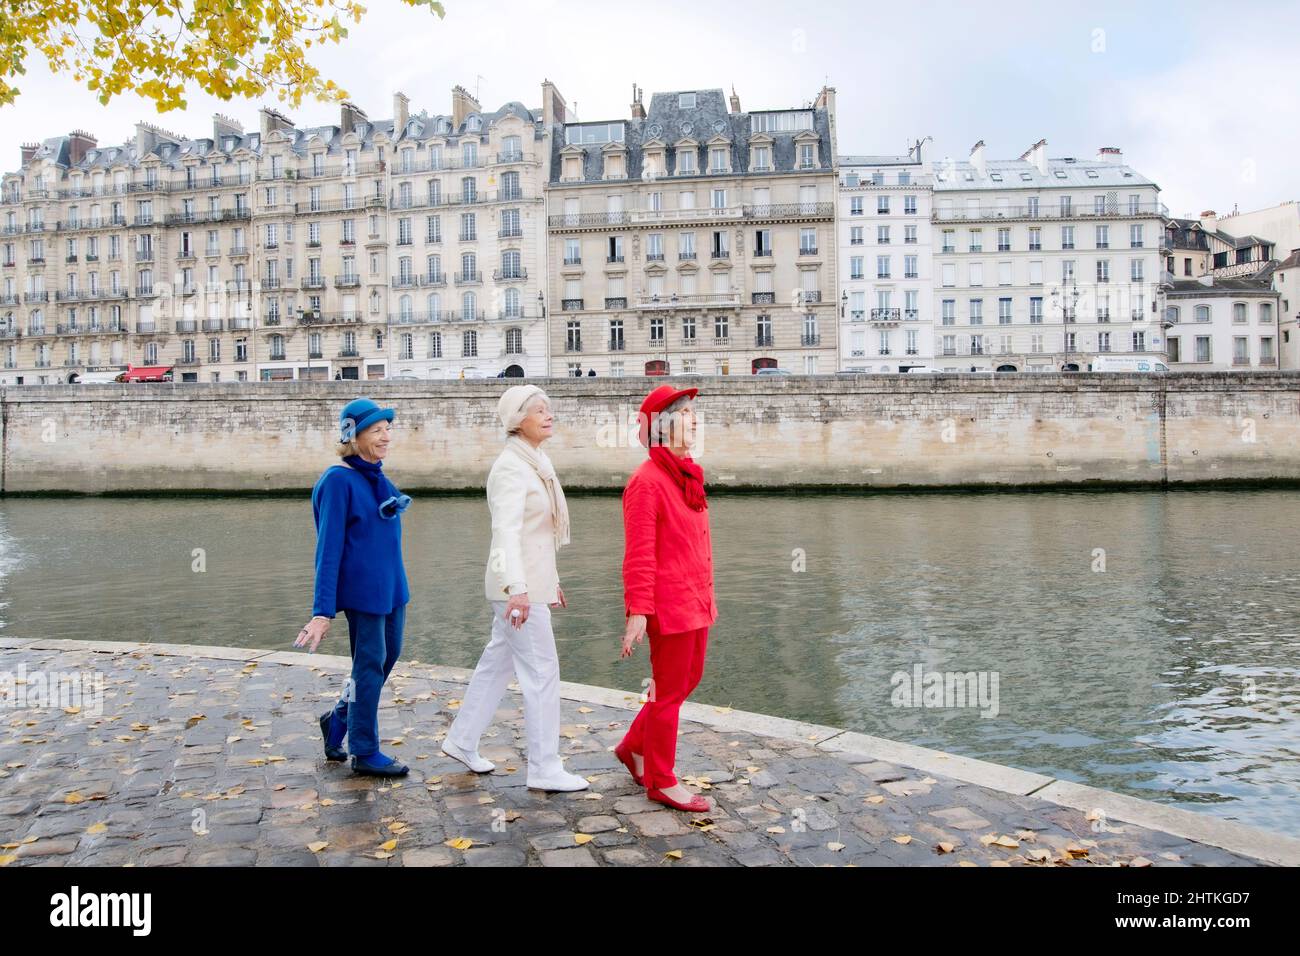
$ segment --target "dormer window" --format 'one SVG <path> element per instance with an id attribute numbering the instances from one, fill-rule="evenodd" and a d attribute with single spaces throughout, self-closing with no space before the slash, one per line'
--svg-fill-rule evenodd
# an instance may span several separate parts
<path id="1" fill-rule="evenodd" d="M 604 179 L 622 179 L 626 178 L 625 156 L 620 153 L 611 153 L 604 156 Z"/>
<path id="2" fill-rule="evenodd" d="M 764 146 L 753 146 L 751 153 L 751 169 L 755 172 L 767 172 L 772 170 L 772 150 L 770 146 L 762 145 Z"/>
<path id="3" fill-rule="evenodd" d="M 815 144 L 809 143 L 802 143 L 799 148 L 799 154 L 800 160 L 799 165 L 801 169 L 810 169 L 816 167 L 816 148 Z"/>
<path id="4" fill-rule="evenodd" d="M 472 131 L 477 131 L 481 130 L 482 123 L 481 118 L 477 115 L 473 115 L 468 118 L 466 125 L 467 130 Z"/>
<path id="5" fill-rule="evenodd" d="M 677 175 L 692 175 L 698 172 L 696 161 L 696 151 L 694 146 L 684 146 L 677 149 L 677 167 L 676 171 Z"/>
<path id="6" fill-rule="evenodd" d="M 710 150 L 710 161 L 709 168 L 711 173 L 725 173 L 730 171 L 729 150 L 725 147 L 712 147 Z"/>
<path id="7" fill-rule="evenodd" d="M 679 109 L 696 109 L 696 93 L 691 92 L 689 93 L 679 93 Z"/>
<path id="8" fill-rule="evenodd" d="M 568 181 L 577 181 L 582 179 L 582 157 L 577 155 L 564 156 L 563 180 Z"/>

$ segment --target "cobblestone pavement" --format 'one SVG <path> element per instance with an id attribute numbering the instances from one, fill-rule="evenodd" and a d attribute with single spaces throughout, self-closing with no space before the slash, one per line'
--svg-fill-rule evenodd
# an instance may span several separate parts
<path id="1" fill-rule="evenodd" d="M 612 753 L 635 710 L 564 700 L 562 753 L 568 769 L 590 779 L 590 792 L 551 795 L 526 788 L 521 700 L 512 687 L 479 749 L 498 769 L 481 777 L 441 754 L 439 745 L 465 687 L 416 662 L 400 662 L 384 692 L 380 715 L 383 747 L 412 766 L 410 776 L 396 783 L 354 776 L 346 765 L 325 761 L 316 720 L 340 692 L 344 671 L 338 660 L 290 655 L 249 663 L 234 649 L 192 649 L 232 658 L 162 655 L 152 650 L 11 649 L 0 649 L 0 671 L 19 676 L 0 712 L 0 865 L 589 866 L 825 865 L 938 866 L 1256 865 L 1259 861 L 1153 830 L 1113 822 L 1097 833 L 1082 812 L 896 766 L 817 750 L 803 743 L 682 721 L 677 767 L 686 784 L 712 798 L 716 809 L 700 818 L 649 802 Z M 56 705 L 15 710 L 15 695 L 30 704 L 40 687 L 35 672 L 91 672 L 103 676 L 102 712 L 86 701 L 76 714 Z"/>

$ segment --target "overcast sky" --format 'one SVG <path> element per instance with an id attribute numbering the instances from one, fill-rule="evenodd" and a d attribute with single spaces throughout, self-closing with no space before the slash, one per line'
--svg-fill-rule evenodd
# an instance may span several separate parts
<path id="1" fill-rule="evenodd" d="M 1294 44 L 1300 24 L 1300 4 L 1250 0 L 1249 4 L 1097 2 L 889 3 L 658 0 L 653 4 L 579 0 L 445 0 L 445 20 L 392 0 L 368 0 L 370 9 L 345 42 L 314 59 L 373 118 L 390 118 L 393 90 L 408 93 L 412 110 L 449 111 L 452 84 L 478 91 L 487 110 L 513 99 L 537 108 L 542 78 L 552 79 L 583 120 L 627 118 L 633 82 L 652 92 L 734 85 L 745 110 L 802 106 L 827 82 L 837 89 L 839 153 L 902 153 L 911 140 L 932 135 L 926 159 L 965 158 L 975 141 L 985 139 L 988 158 L 1017 158 L 1032 142 L 1046 137 L 1049 155 L 1092 158 L 1100 146 L 1120 146 L 1127 162 L 1162 186 L 1162 199 L 1176 215 L 1253 209 L 1300 197 Z M 105 143 L 121 143 L 141 118 L 186 135 L 211 135 L 211 113 L 224 111 L 253 129 L 261 101 L 222 102 L 191 94 L 188 109 L 160 115 L 135 95 L 119 96 L 107 108 L 69 78 L 52 76 L 39 58 L 30 58 L 17 104 L 0 109 L 0 167 L 17 169 L 20 143 L 85 128 Z M 338 106 L 316 103 L 286 111 L 300 125 L 338 123 Z"/>

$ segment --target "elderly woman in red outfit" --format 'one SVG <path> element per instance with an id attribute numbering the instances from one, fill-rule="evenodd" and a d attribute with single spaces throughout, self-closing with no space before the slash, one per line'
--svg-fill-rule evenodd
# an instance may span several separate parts
<path id="1" fill-rule="evenodd" d="M 716 621 L 709 523 L 702 468 L 690 458 L 690 449 L 695 440 L 696 418 L 692 402 L 698 389 L 677 390 L 667 384 L 652 391 L 641 405 L 640 438 L 650 455 L 630 477 L 623 495 L 625 550 L 623 570 L 627 624 L 622 643 L 622 657 L 631 656 L 635 644 L 649 637 L 653 682 L 648 698 L 615 752 L 637 782 L 645 784 L 647 798 L 691 813 L 711 810 L 710 801 L 682 787 L 674 773 L 679 708 L 702 677 L 708 629 Z"/>

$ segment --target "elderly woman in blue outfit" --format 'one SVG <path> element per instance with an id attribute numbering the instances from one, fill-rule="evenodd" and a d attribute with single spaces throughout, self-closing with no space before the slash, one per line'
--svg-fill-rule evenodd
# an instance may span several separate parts
<path id="1" fill-rule="evenodd" d="M 381 465 L 389 450 L 394 409 L 383 409 L 369 399 L 359 398 L 346 405 L 340 415 L 339 464 L 326 469 L 313 488 L 312 500 L 317 536 L 313 616 L 293 643 L 313 653 L 326 634 L 337 611 L 342 610 L 348 622 L 352 674 L 336 707 L 319 718 L 326 758 L 341 761 L 349 756 L 343 745 L 345 734 L 351 751 L 351 767 L 356 774 L 385 777 L 405 776 L 410 768 L 380 751 L 378 732 L 379 694 L 401 651 L 404 621 L 409 592 L 402 559 L 400 515 L 411 503 L 385 476 Z"/>

